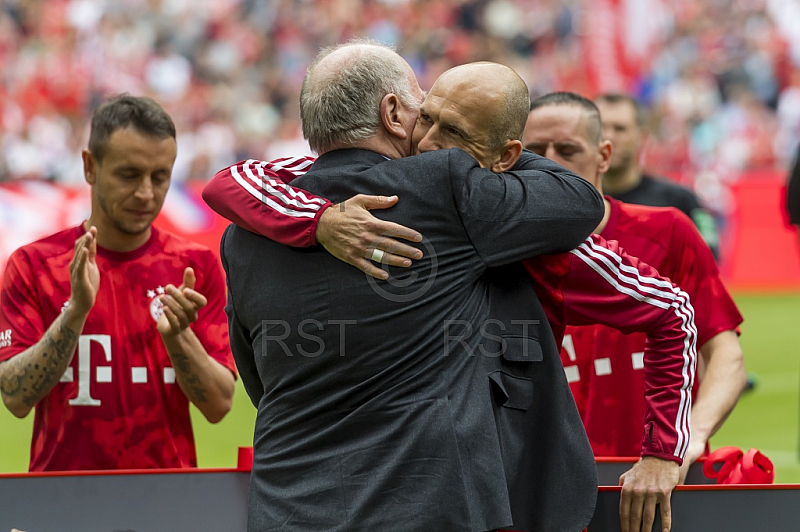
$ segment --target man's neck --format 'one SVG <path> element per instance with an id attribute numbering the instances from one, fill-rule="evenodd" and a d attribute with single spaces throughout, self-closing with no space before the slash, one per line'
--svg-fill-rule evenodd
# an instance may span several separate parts
<path id="1" fill-rule="evenodd" d="M 611 208 L 610 203 L 607 199 L 603 198 L 604 204 L 604 214 L 603 218 L 600 223 L 597 227 L 593 232 L 594 233 L 600 235 L 606 226 L 610 217 Z"/>
<path id="2" fill-rule="evenodd" d="M 351 144 L 345 145 L 336 145 L 325 151 L 332 151 L 340 149 L 361 149 L 371 151 L 379 154 L 390 159 L 398 159 L 406 156 L 409 154 L 403 154 L 399 148 L 391 143 L 384 140 L 377 136 Z"/>
<path id="3" fill-rule="evenodd" d="M 118 252 L 127 252 L 135 250 L 144 245 L 150 239 L 152 231 L 152 227 L 141 233 L 133 235 L 121 232 L 111 224 L 101 218 L 93 213 L 84 224 L 84 229 L 88 231 L 91 226 L 97 227 L 97 245 L 108 250 Z"/>
<path id="4" fill-rule="evenodd" d="M 606 193 L 613 196 L 624 193 L 638 186 L 642 179 L 642 175 L 641 168 L 636 163 L 631 166 L 617 170 L 609 170 L 603 177 L 603 187 Z"/>

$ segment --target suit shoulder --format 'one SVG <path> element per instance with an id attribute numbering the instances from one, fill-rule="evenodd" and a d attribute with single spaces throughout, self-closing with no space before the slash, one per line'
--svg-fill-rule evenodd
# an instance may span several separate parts
<path id="1" fill-rule="evenodd" d="M 440 171 L 445 169 L 456 168 L 469 168 L 478 166 L 478 162 L 470 155 L 461 149 L 455 148 L 450 149 L 430 151 L 404 158 L 387 161 L 378 165 L 381 167 L 388 166 L 424 168 L 435 168 Z"/>

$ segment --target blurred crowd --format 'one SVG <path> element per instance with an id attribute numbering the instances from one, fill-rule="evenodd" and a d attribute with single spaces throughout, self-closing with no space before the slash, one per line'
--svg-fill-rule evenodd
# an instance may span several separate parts
<path id="1" fill-rule="evenodd" d="M 714 204 L 726 183 L 748 169 L 786 168 L 800 136 L 800 41 L 796 24 L 799 0 L 171 0 L 0 0 L 0 181 L 31 177 L 71 184 L 82 180 L 79 152 L 86 144 L 90 111 L 103 96 L 119 92 L 150 95 L 160 101 L 177 121 L 179 153 L 174 180 L 207 179 L 218 169 L 246 157 L 268 158 L 309 152 L 299 128 L 298 92 L 306 67 L 320 47 L 361 36 L 395 44 L 416 71 L 425 90 L 436 77 L 451 65 L 476 60 L 492 60 L 510 65 L 524 77 L 534 96 L 554 90 L 572 90 L 590 96 L 609 88 L 631 92 L 646 106 L 650 134 L 645 165 L 656 172 L 681 177 Z M 595 10 L 601 4 L 639 6 L 648 50 L 620 87 L 600 86 L 587 75 L 587 59 L 598 52 L 596 43 L 587 37 L 598 20 Z"/>

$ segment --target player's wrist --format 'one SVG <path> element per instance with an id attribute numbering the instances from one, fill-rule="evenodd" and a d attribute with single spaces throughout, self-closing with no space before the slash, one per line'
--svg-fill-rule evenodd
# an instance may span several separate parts
<path id="1" fill-rule="evenodd" d="M 184 353 L 193 343 L 193 339 L 196 339 L 192 330 L 190 327 L 186 327 L 186 328 L 176 332 L 167 332 L 159 331 L 168 353 Z"/>
<path id="2" fill-rule="evenodd" d="M 71 296 L 65 305 L 63 311 L 65 315 L 65 319 L 71 322 L 74 321 L 85 321 L 94 304 L 85 302 L 78 298 Z"/>
<path id="3" fill-rule="evenodd" d="M 335 233 L 334 229 L 332 226 L 335 215 L 335 209 L 329 209 L 327 205 L 323 212 L 319 216 L 314 231 L 314 241 L 318 244 L 324 247 L 328 244 Z"/>

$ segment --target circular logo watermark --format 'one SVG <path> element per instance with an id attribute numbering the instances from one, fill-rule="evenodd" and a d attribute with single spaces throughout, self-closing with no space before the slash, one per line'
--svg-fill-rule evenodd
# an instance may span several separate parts
<path id="1" fill-rule="evenodd" d="M 381 264 L 381 268 L 389 274 L 388 280 L 379 280 L 367 274 L 367 279 L 374 292 L 386 300 L 401 303 L 411 302 L 421 297 L 429 291 L 435 280 L 438 270 L 438 259 L 433 244 L 424 236 L 421 242 L 425 249 L 425 254 L 422 260 L 429 259 L 430 263 L 426 280 L 421 282 L 419 271 L 411 271 L 409 275 L 401 279 L 395 278 L 389 272 L 386 264 Z M 367 259 L 369 259 L 379 240 L 375 239 L 367 251 Z M 381 285 L 385 283 L 397 290 L 389 291 Z M 421 284 L 422 285 L 411 292 L 404 291 Z M 381 234 L 378 238 L 384 237 L 389 235 Z"/>

